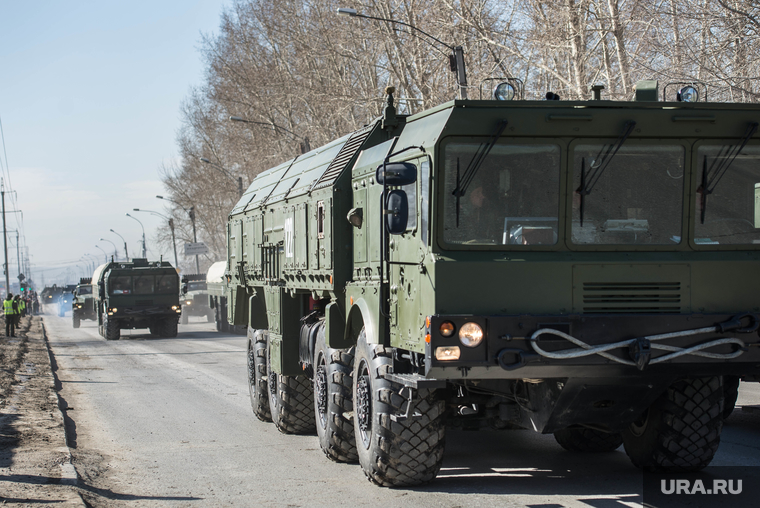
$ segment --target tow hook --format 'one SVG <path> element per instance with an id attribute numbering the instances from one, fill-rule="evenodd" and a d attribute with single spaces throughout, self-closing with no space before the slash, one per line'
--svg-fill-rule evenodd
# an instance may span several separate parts
<path id="1" fill-rule="evenodd" d="M 505 348 L 498 353 L 496 358 L 500 367 L 508 371 L 515 370 L 539 359 L 539 355 L 536 353 L 528 352 L 521 349 L 513 348 Z M 506 355 L 515 355 L 518 360 L 513 363 L 507 364 L 504 358 Z"/>
<path id="2" fill-rule="evenodd" d="M 722 323 L 717 324 L 716 328 L 720 333 L 724 333 L 728 331 L 734 331 L 737 333 L 747 333 L 757 331 L 759 324 L 758 319 L 756 315 L 751 313 L 746 313 L 735 316 L 729 320 Z M 742 320 L 749 317 L 749 322 L 746 327 L 742 327 Z"/>
<path id="3" fill-rule="evenodd" d="M 639 337 L 629 344 L 629 356 L 639 370 L 644 371 L 648 365 L 651 359 L 651 342 L 647 339 L 643 337 Z"/>

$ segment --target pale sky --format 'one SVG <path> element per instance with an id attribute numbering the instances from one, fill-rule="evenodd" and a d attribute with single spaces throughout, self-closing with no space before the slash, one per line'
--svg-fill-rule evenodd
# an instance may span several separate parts
<path id="1" fill-rule="evenodd" d="M 39 290 L 44 283 L 78 282 L 79 277 L 92 275 L 82 257 L 89 253 L 103 263 L 104 254 L 95 244 L 112 254 L 114 247 L 100 237 L 113 241 L 123 257 L 123 241 L 108 230 L 113 229 L 127 239 L 130 255 L 140 253 L 141 225 L 124 214 L 132 214 L 144 224 L 149 260 L 161 256 L 175 264 L 171 249 L 160 252 L 153 236 L 164 219 L 145 213 L 133 212 L 133 207 L 166 213 L 165 204 L 154 196 L 166 194 L 159 177 L 159 166 L 177 156 L 175 137 L 180 124 L 180 105 L 192 86 L 203 85 L 203 62 L 199 51 L 202 36 L 218 33 L 221 12 L 232 0 L 34 1 L 0 0 L 0 113 L 5 143 L 5 154 L 0 147 L 7 211 L 16 205 L 23 213 L 23 229 L 32 264 L 32 275 Z M 17 279 L 16 232 L 9 232 L 8 257 L 11 282 Z M 7 213 L 7 230 L 18 229 L 15 213 Z M 178 240 L 178 252 L 182 263 L 182 243 Z"/>

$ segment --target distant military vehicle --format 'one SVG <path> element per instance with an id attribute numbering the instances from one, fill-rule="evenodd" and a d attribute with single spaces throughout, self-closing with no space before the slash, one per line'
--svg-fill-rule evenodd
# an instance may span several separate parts
<path id="1" fill-rule="evenodd" d="M 97 320 L 97 312 L 93 290 L 93 286 L 91 283 L 91 278 L 82 278 L 73 293 L 72 318 L 73 328 L 79 328 L 82 320 Z"/>
<path id="2" fill-rule="evenodd" d="M 209 296 L 205 274 L 189 274 L 182 276 L 181 289 L 182 294 L 181 299 L 182 309 L 181 324 L 187 324 L 189 316 L 203 316 L 211 323 L 214 319 L 214 312 L 209 305 Z"/>
<path id="3" fill-rule="evenodd" d="M 122 261 L 107 263 L 96 268 L 92 278 L 100 334 L 109 341 L 119 339 L 121 329 L 148 328 L 151 334 L 161 337 L 176 337 L 178 322 L 181 312 L 179 297 L 179 276 L 170 263 L 162 261 L 149 262 L 143 258 L 136 258 L 129 262 Z"/>
<path id="4" fill-rule="evenodd" d="M 40 305 L 56 305 L 56 310 L 61 293 L 64 291 L 65 287 L 60 287 L 55 284 L 51 286 L 46 286 L 40 293 Z"/>
<path id="5" fill-rule="evenodd" d="M 397 115 L 390 89 L 384 116 L 362 129 L 258 175 L 229 215 L 227 275 L 230 323 L 249 326 L 248 375 L 253 413 L 286 433 L 317 432 L 322 450 L 335 461 L 359 461 L 370 481 L 387 486 L 415 485 L 435 478 L 442 463 L 446 428 L 525 428 L 553 434 L 561 446 L 573 451 L 609 451 L 623 445 L 633 464 L 644 469 L 697 470 L 709 465 L 718 447 L 722 425 L 723 376 L 760 376 L 760 339 L 758 332 L 760 272 L 760 105 L 696 103 L 698 85 L 678 85 L 672 99 L 660 103 L 657 82 L 638 82 L 633 102 L 597 100 L 562 102 L 551 92 L 545 101 L 523 101 L 516 80 L 505 80 L 494 94 L 505 101 L 456 100 L 411 116 Z"/>
<path id="6" fill-rule="evenodd" d="M 69 291 L 70 290 L 66 289 L 59 295 L 58 302 L 58 313 L 59 317 L 64 317 L 66 312 L 71 311 L 73 307 L 73 301 L 74 299 L 73 290 Z"/>
<path id="7" fill-rule="evenodd" d="M 227 320 L 227 311 L 226 282 L 224 276 L 226 268 L 226 261 L 221 261 L 213 264 L 209 267 L 206 276 L 206 281 L 209 301 L 208 305 L 213 311 L 217 331 L 226 332 L 230 331 L 230 326 Z"/>

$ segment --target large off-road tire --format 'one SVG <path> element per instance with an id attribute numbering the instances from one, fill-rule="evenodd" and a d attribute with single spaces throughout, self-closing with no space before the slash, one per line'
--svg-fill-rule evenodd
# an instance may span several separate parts
<path id="1" fill-rule="evenodd" d="M 305 375 L 292 376 L 277 374 L 271 369 L 271 349 L 267 340 L 267 390 L 269 401 L 270 414 L 273 422 L 279 431 L 286 434 L 312 434 L 315 429 L 315 422 L 312 381 Z"/>
<path id="2" fill-rule="evenodd" d="M 682 379 L 672 384 L 650 407 L 641 417 L 623 432 L 625 451 L 635 466 L 648 470 L 659 470 L 679 472 L 700 470 L 709 465 L 719 445 L 722 426 L 723 395 L 722 376 Z"/>
<path id="3" fill-rule="evenodd" d="M 740 376 L 723 376 L 723 383 L 724 403 L 722 416 L 725 421 L 732 413 L 735 407 L 736 402 L 738 398 L 738 391 L 740 383 Z"/>
<path id="4" fill-rule="evenodd" d="M 72 318 L 72 322 L 73 328 L 80 328 L 80 317 L 75 313 L 73 313 Z"/>
<path id="5" fill-rule="evenodd" d="M 624 442 L 621 433 L 608 433 L 593 429 L 581 427 L 572 427 L 559 430 L 554 433 L 555 440 L 566 450 L 573 452 L 610 452 L 615 450 Z"/>
<path id="6" fill-rule="evenodd" d="M 105 321 L 103 326 L 104 330 L 104 336 L 106 340 L 119 340 L 120 336 L 120 330 L 119 325 L 117 321 L 108 317 L 104 317 Z"/>
<path id="7" fill-rule="evenodd" d="M 383 346 L 368 344 L 364 329 L 358 339 L 354 360 L 353 382 L 354 420 L 356 444 L 361 466 L 370 481 L 381 486 L 398 487 L 422 484 L 435 478 L 443 461 L 445 435 L 444 416 L 445 404 L 434 390 L 416 390 L 414 412 L 420 414 L 403 421 L 394 421 L 391 416 L 405 413 L 407 399 L 399 394 L 401 386 L 387 380 L 383 377 L 390 369 L 392 362 L 392 350 Z"/>
<path id="8" fill-rule="evenodd" d="M 265 330 L 255 330 L 248 327 L 248 343 L 247 368 L 249 391 L 251 404 L 254 415 L 260 420 L 266 422 L 272 421 L 269 405 L 269 400 L 267 386 L 267 359 L 266 355 L 267 347 L 267 335 Z"/>
<path id="9" fill-rule="evenodd" d="M 178 331 L 178 324 L 176 318 L 172 317 L 171 318 L 167 318 L 157 323 L 156 327 L 159 336 L 163 338 L 176 338 Z"/>
<path id="10" fill-rule="evenodd" d="M 317 336 L 314 363 L 314 404 L 317 433 L 321 448 L 328 458 L 337 462 L 357 462 L 358 458 L 354 436 L 354 428 L 353 419 L 343 416 L 353 411 L 352 394 L 352 375 L 354 348 L 346 350 L 328 348 L 326 344 L 324 326 L 321 326 Z"/>

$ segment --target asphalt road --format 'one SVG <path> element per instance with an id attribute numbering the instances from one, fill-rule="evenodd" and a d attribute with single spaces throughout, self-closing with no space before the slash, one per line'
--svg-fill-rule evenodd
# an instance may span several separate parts
<path id="1" fill-rule="evenodd" d="M 369 484 L 358 465 L 336 464 L 323 456 L 315 436 L 281 435 L 272 425 L 258 421 L 251 412 L 247 391 L 245 337 L 218 333 L 212 325 L 193 317 L 175 339 L 151 339 L 146 330 L 124 331 L 121 341 L 105 342 L 92 321 L 84 321 L 80 329 L 73 330 L 70 319 L 47 315 L 44 319 L 68 416 L 69 442 L 87 502 L 94 506 L 212 506 L 449 507 L 589 507 L 606 508 L 641 505 L 642 475 L 631 464 L 622 449 L 608 454 L 577 454 L 564 451 L 552 437 L 525 431 L 448 433 L 444 465 L 437 479 L 423 488 L 383 489 Z M 712 465 L 760 466 L 760 412 L 736 410 L 725 424 L 721 446 Z M 739 404 L 760 404 L 760 382 L 741 386 Z"/>

